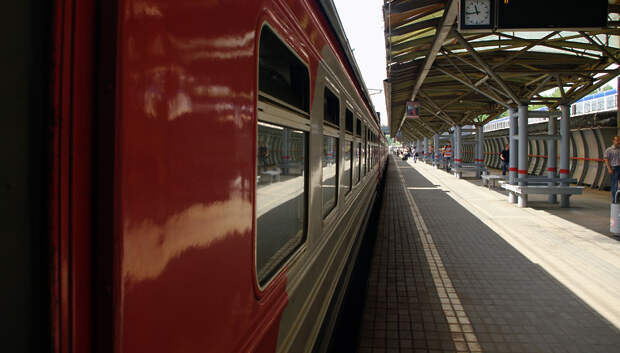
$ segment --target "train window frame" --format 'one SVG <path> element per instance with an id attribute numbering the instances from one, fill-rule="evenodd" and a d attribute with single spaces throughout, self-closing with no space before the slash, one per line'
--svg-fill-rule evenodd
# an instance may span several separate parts
<path id="1" fill-rule="evenodd" d="M 361 173 L 361 178 L 365 178 L 367 175 L 367 167 L 368 163 L 367 158 L 367 147 L 368 142 L 367 141 L 367 134 L 368 128 L 363 122 L 362 127 L 362 135 L 360 139 L 361 141 L 362 147 L 361 152 L 361 156 L 363 163 L 361 163 L 360 170 L 362 174 Z"/>
<path id="2" fill-rule="evenodd" d="M 351 109 L 348 105 L 345 105 L 345 129 L 344 129 L 346 133 L 353 134 L 354 132 L 354 128 L 355 114 L 352 112 L 355 110 Z M 350 117 L 350 124 L 349 121 L 349 115 Z"/>
<path id="3" fill-rule="evenodd" d="M 312 91 L 310 75 L 310 66 L 301 58 L 275 29 L 268 23 L 264 22 L 260 28 L 257 47 L 257 72 L 256 70 L 257 78 L 257 97 L 259 101 L 265 101 L 302 115 L 307 119 L 310 119 L 311 101 L 311 93 Z M 307 79 L 306 81 L 307 85 L 307 90 L 305 93 L 307 94 L 306 109 L 308 110 L 301 109 L 285 101 L 266 92 L 260 90 L 260 62 L 261 42 L 265 29 L 268 29 L 293 56 L 297 58 L 299 64 L 305 67 Z"/>
<path id="4" fill-rule="evenodd" d="M 358 149 L 358 151 L 357 152 L 354 148 L 354 153 L 357 163 L 356 165 L 354 162 L 354 167 L 356 167 L 357 171 L 357 178 L 354 185 L 357 186 L 361 183 L 362 179 L 361 168 L 362 145 L 361 138 L 360 140 L 359 138 L 355 140 L 354 147 Z"/>
<path id="5" fill-rule="evenodd" d="M 324 209 L 323 179 L 323 154 L 321 154 L 321 173 L 320 178 L 321 184 L 321 210 L 322 218 L 324 221 L 330 218 L 330 215 L 334 214 L 338 206 L 340 199 L 339 195 L 340 189 L 339 181 L 340 175 L 340 160 L 341 154 L 340 150 L 341 146 L 341 137 L 339 133 L 339 130 L 334 128 L 327 125 L 323 125 L 323 131 L 321 135 L 322 141 L 324 137 L 331 137 L 336 139 L 337 146 L 336 149 L 337 156 L 336 157 L 336 179 L 335 188 L 336 186 L 334 205 L 325 214 Z"/>
<path id="6" fill-rule="evenodd" d="M 333 89 L 331 85 L 324 85 L 323 98 L 323 123 L 327 126 L 338 128 L 340 125 L 341 116 L 340 111 L 340 99 L 338 90 Z M 329 99 L 328 95 L 332 95 L 335 100 L 335 106 L 337 115 L 335 120 L 329 119 L 326 116 L 328 112 L 329 108 Z M 326 82 L 328 82 L 327 79 L 326 77 Z"/>
<path id="7" fill-rule="evenodd" d="M 349 168 L 350 166 L 349 175 L 349 179 L 348 184 L 342 184 L 341 191 L 344 187 L 345 191 L 345 199 L 349 194 L 350 196 L 354 186 L 353 180 L 355 153 L 355 139 L 350 134 L 346 134 L 343 140 L 344 142 L 342 149 L 343 153 L 343 163 L 346 163 L 344 156 L 345 149 L 344 144 L 351 146 L 351 158 L 349 162 Z M 343 177 L 344 175 L 344 164 L 343 166 Z"/>
<path id="8" fill-rule="evenodd" d="M 254 126 L 254 148 L 257 148 L 259 129 L 259 123 L 271 124 L 286 128 L 302 131 L 304 135 L 304 141 L 305 155 L 303 165 L 303 196 L 303 219 L 301 233 L 301 241 L 293 246 L 289 251 L 267 275 L 264 279 L 259 278 L 258 257 L 258 247 L 259 237 L 257 223 L 258 219 L 256 215 L 257 187 L 256 182 L 253 183 L 252 215 L 253 223 L 252 235 L 253 239 L 252 245 L 254 281 L 258 299 L 266 294 L 274 281 L 281 276 L 283 270 L 298 259 L 307 248 L 309 232 L 308 228 L 310 213 L 309 207 L 310 193 L 310 142 L 311 138 L 310 105 L 311 85 L 309 65 L 295 52 L 275 29 L 265 21 L 259 28 L 259 34 L 256 59 L 256 81 L 255 86 L 258 93 L 255 97 L 256 107 L 256 118 Z M 280 41 L 306 68 L 308 87 L 307 91 L 308 111 L 304 111 L 259 90 L 260 71 L 259 67 L 260 53 L 260 41 L 265 28 L 269 29 Z M 258 174 L 258 163 L 254 157 L 254 179 Z M 279 251 L 287 247 L 282 247 Z"/>

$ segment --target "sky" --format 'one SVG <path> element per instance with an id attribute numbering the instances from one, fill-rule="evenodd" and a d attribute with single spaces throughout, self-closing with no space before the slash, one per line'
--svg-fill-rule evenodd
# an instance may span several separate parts
<path id="1" fill-rule="evenodd" d="M 383 0 L 333 0 L 342 24 L 367 88 L 369 89 L 375 110 L 380 112 L 382 125 L 387 125 L 387 115 L 383 87 L 383 81 L 386 77 L 386 70 L 384 30 L 384 26 L 382 10 Z M 373 94 L 380 90 L 380 94 Z"/>

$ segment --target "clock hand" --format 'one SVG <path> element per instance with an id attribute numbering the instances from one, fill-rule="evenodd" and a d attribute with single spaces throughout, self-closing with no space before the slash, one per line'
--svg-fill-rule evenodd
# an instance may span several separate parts
<path id="1" fill-rule="evenodd" d="M 477 14 L 479 14 L 479 12 L 476 5 L 474 5 L 476 15 Z"/>

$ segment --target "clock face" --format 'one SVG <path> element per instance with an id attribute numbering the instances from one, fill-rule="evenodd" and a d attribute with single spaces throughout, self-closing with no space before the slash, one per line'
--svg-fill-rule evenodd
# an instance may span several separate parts
<path id="1" fill-rule="evenodd" d="M 464 9 L 463 13 L 464 17 L 463 24 L 470 26 L 491 25 L 491 0 L 464 0 Z"/>

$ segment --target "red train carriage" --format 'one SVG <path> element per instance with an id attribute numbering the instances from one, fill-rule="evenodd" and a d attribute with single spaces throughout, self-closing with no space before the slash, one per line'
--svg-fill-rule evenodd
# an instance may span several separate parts
<path id="1" fill-rule="evenodd" d="M 37 179 L 47 187 L 32 202 L 44 217 L 31 217 L 46 237 L 38 239 L 49 248 L 49 258 L 28 278 L 49 274 L 49 296 L 40 294 L 32 300 L 48 300 L 36 313 L 45 313 L 42 325 L 26 324 L 21 328 L 37 340 L 51 335 L 49 352 L 273 352 L 325 350 L 348 276 L 347 263 L 355 258 L 387 153 L 377 118 L 346 44 L 331 1 L 285 0 L 255 1 L 73 1 L 59 0 L 54 4 L 53 35 L 37 47 L 53 61 L 49 87 L 41 75 L 33 79 L 41 93 L 50 91 L 52 114 L 43 143 L 25 139 L 39 153 L 30 164 L 49 162 Z"/>

